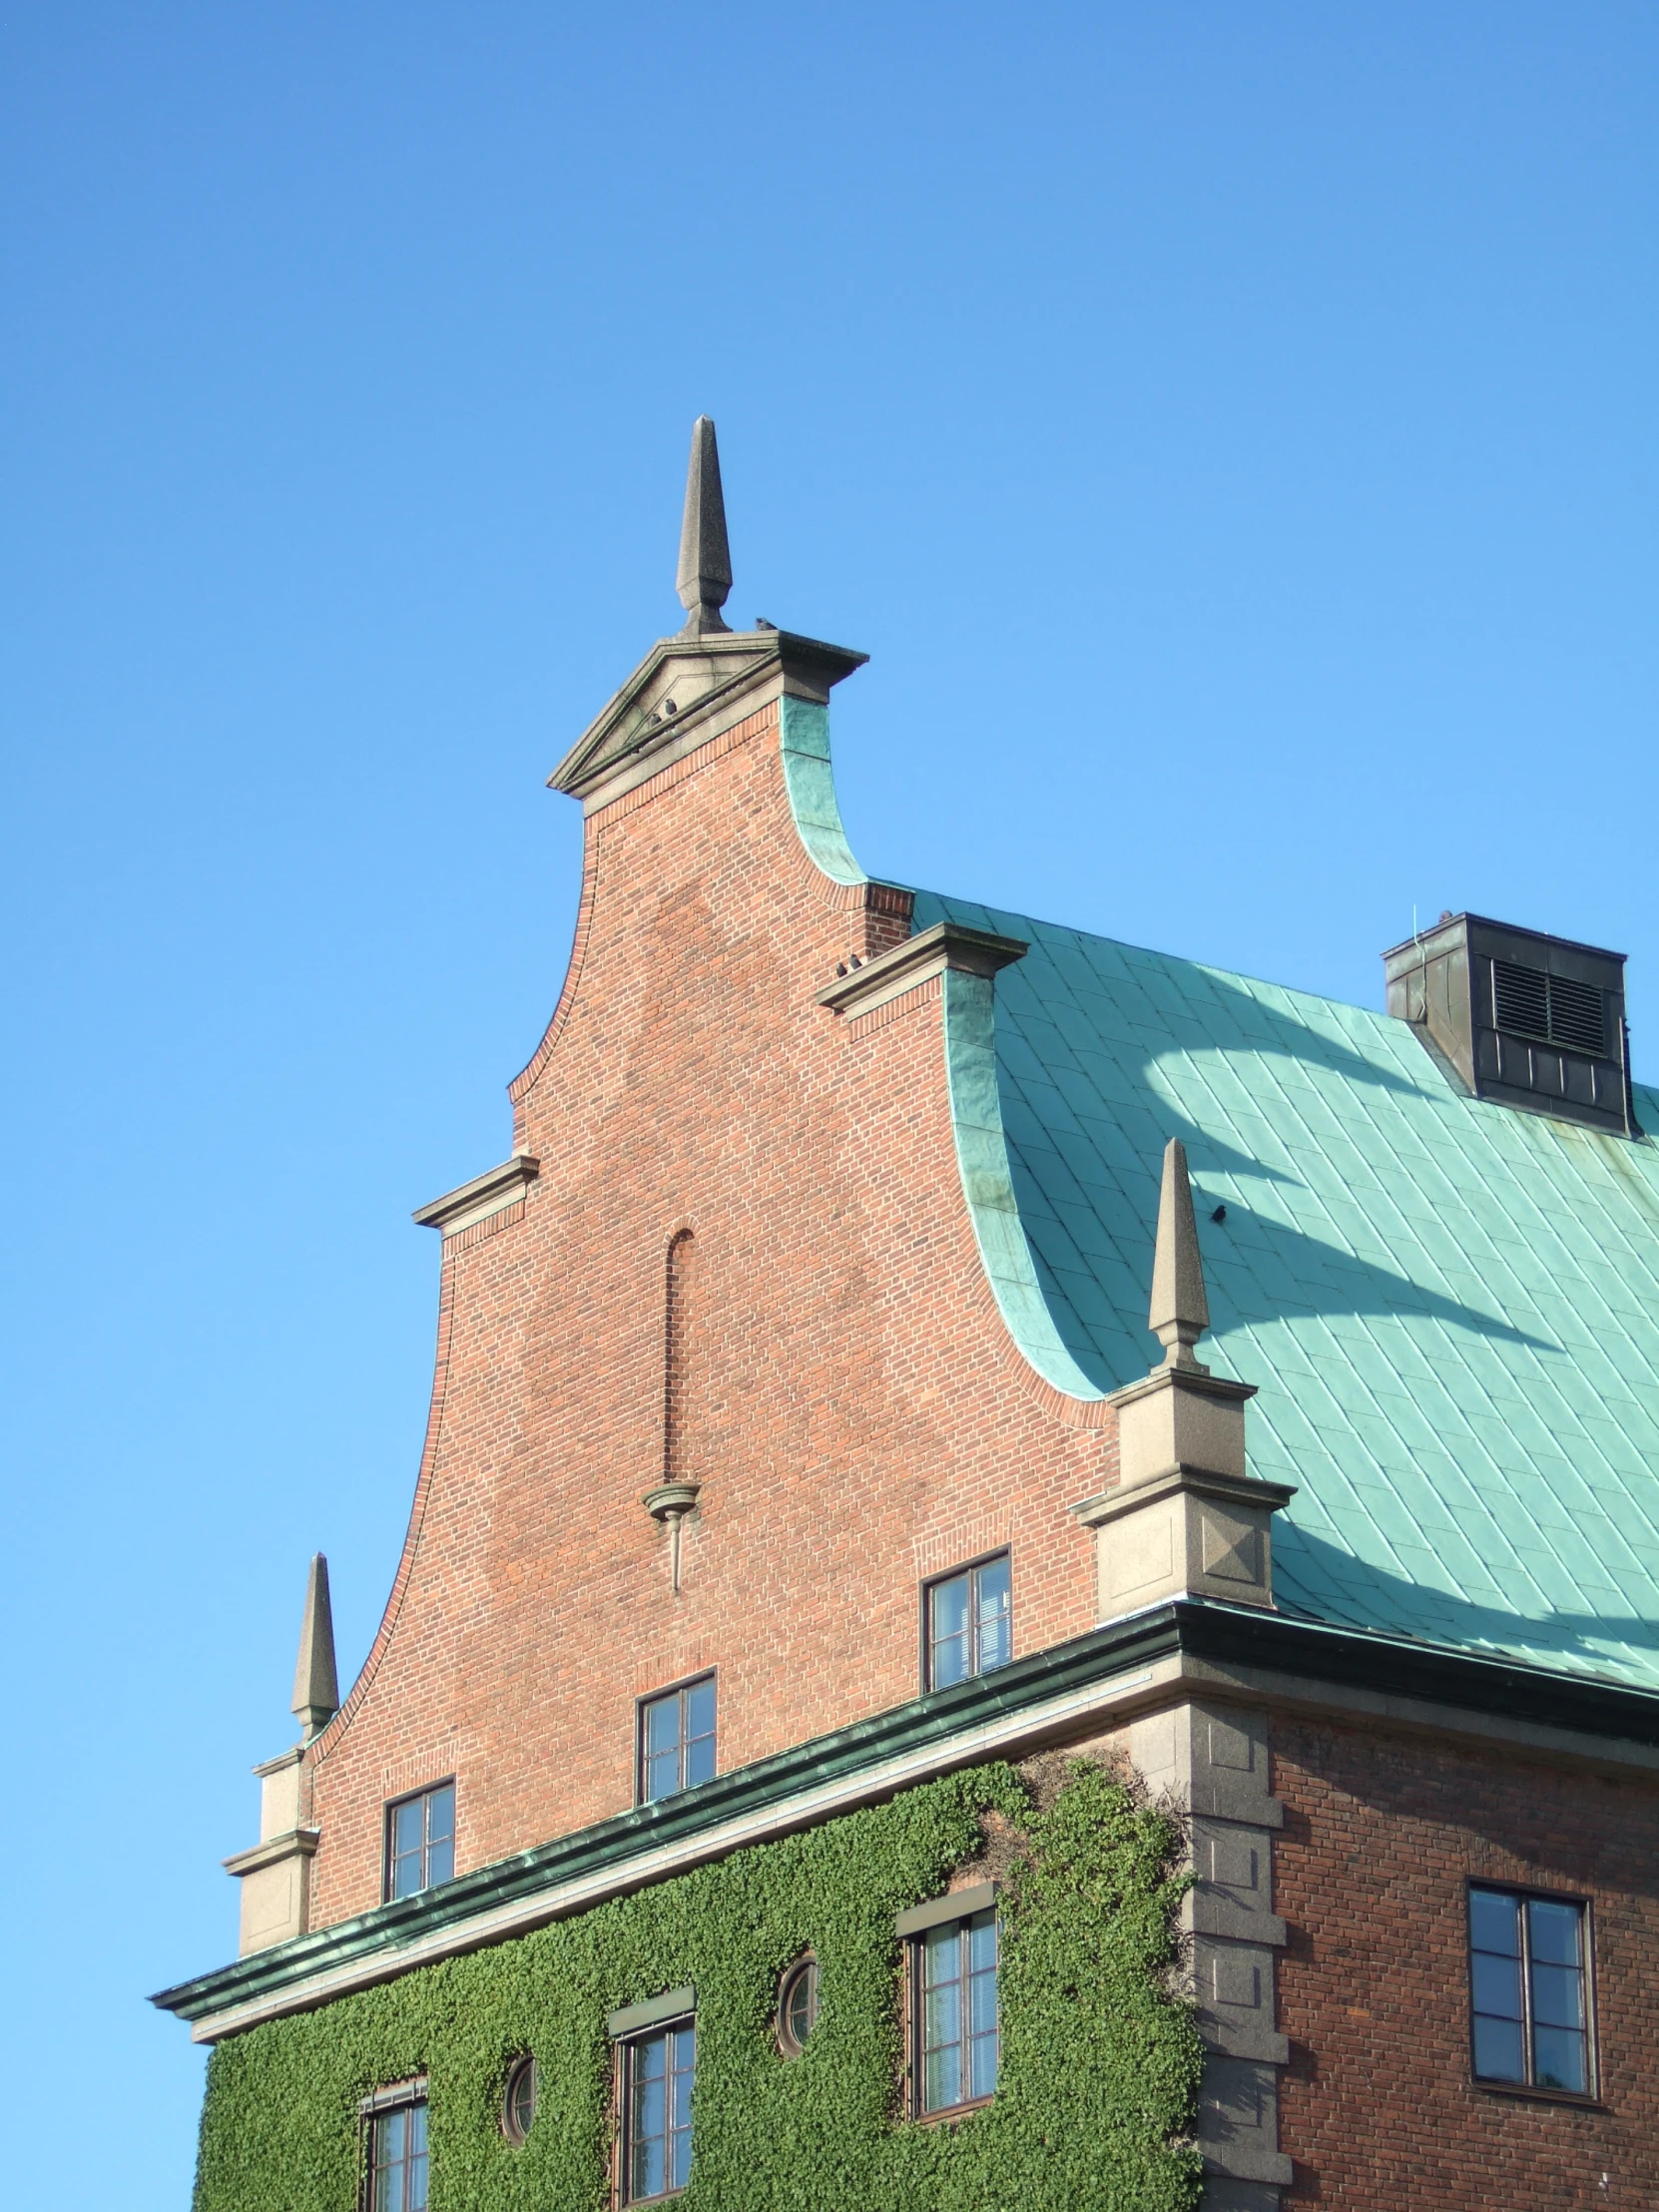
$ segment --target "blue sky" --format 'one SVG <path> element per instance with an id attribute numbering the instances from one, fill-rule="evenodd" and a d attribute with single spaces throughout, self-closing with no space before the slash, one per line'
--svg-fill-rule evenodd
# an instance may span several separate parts
<path id="1" fill-rule="evenodd" d="M 530 1054 L 557 994 L 577 897 L 577 810 L 541 788 L 554 761 L 678 610 L 672 590 L 687 433 L 700 409 L 719 421 L 738 580 L 731 607 L 869 651 L 833 718 L 844 817 L 867 868 L 1374 1004 L 1383 948 L 1443 906 L 1467 907 L 1627 950 L 1637 1073 L 1659 1078 L 1659 891 L 1654 887 L 1656 16 L 1646 4 L 1256 4 L 818 7 L 81 4 L 25 2 L 0 24 L 5 511 L 1 688 L 7 765 L 7 1478 L 13 1761 L 28 1908 L 8 1915 L 12 2201 L 148 2211 L 187 2202 L 201 2059 L 143 1993 L 232 1953 L 236 1898 L 216 1862 L 256 1836 L 254 1761 L 281 1748 L 306 1556 L 327 1549 L 346 1674 L 366 1649 L 396 1557 L 426 1409 L 438 1253 L 407 1213 L 508 1151 L 505 1082 Z"/>

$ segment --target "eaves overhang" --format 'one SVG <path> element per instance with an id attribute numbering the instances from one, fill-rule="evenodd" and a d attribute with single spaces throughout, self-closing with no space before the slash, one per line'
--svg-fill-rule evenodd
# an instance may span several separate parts
<path id="1" fill-rule="evenodd" d="M 1591 1758 L 1605 1744 L 1659 1750 L 1659 1693 L 1479 1654 L 1203 1600 L 1182 1599 L 1121 1619 L 984 1676 L 922 1697 L 680 1793 L 458 1877 L 452 1882 L 258 1952 L 155 1994 L 151 2001 L 193 2023 L 197 2039 L 214 2040 L 447 1956 L 487 1945 L 727 1853 L 881 1798 L 929 1776 L 1066 1737 L 1091 1718 L 1109 1726 L 1168 1698 L 1173 1687 L 1260 1697 L 1262 1679 L 1308 1686 L 1308 1703 L 1348 1689 L 1359 1700 L 1494 1719 L 1510 1730 L 1533 1729 Z"/>

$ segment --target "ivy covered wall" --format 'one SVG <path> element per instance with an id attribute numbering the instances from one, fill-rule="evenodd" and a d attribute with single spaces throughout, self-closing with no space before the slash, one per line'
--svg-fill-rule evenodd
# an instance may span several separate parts
<path id="1" fill-rule="evenodd" d="M 751 1849 L 562 1923 L 231 2038 L 212 2054 L 195 2212 L 356 2212 L 360 2179 L 359 2099 L 376 2086 L 423 2072 L 429 2077 L 432 2212 L 604 2212 L 609 2190 L 611 2056 L 604 2025 L 611 2010 L 687 1982 L 698 1989 L 694 2156 L 683 2212 L 1178 2212 L 1198 2202 L 1199 2159 L 1183 2139 L 1193 2114 L 1203 2050 L 1189 2011 L 1167 1987 L 1181 1880 L 1176 1828 L 1101 1767 L 1076 1760 L 1040 1792 L 1000 1762 L 937 1780 L 800 1835 Z M 944 1890 L 954 1870 L 988 1859 L 1001 1884 L 1001 2072 L 992 2104 L 955 2124 L 920 2124 L 898 2116 L 900 1965 L 893 1915 Z M 779 1976 L 808 1947 L 820 1960 L 819 2020 L 800 2056 L 782 2057 L 773 2031 Z M 541 2081 L 534 2128 L 518 2148 L 502 2136 L 500 2095 L 510 2062 L 532 2050 Z"/>

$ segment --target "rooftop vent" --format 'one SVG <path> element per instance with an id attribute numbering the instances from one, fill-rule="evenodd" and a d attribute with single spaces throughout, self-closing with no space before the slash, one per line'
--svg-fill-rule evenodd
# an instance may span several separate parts
<path id="1" fill-rule="evenodd" d="M 1632 1111 L 1624 1014 L 1623 955 L 1462 913 L 1450 917 L 1384 954 L 1388 1012 L 1414 1024 L 1474 1095 L 1626 1136 L 1639 1135 Z"/>

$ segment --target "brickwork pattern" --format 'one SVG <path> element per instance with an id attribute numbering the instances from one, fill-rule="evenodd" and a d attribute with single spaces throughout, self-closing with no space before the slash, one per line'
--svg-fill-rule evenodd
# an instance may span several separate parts
<path id="1" fill-rule="evenodd" d="M 719 1670 L 719 1766 L 730 1768 L 904 1700 L 918 1689 L 917 1581 L 995 1537 L 1015 1553 L 1015 1651 L 1045 1646 L 1093 1625 L 1091 1538 L 1065 1510 L 1106 1480 L 1108 1431 L 1033 1379 L 1006 1334 L 980 1267 L 950 1126 L 936 985 L 850 1024 L 815 1003 L 840 962 L 870 958 L 907 933 L 908 894 L 885 885 L 834 885 L 806 860 L 788 802 L 775 709 L 765 709 L 590 818 L 578 943 L 549 1033 L 514 1090 L 516 1145 L 540 1158 L 541 1175 L 488 1235 L 449 1238 L 442 1258 L 445 1355 L 405 1556 L 369 1670 L 315 1750 L 315 1927 L 379 1902 L 383 1796 L 456 1774 L 459 1872 L 621 1811 L 633 1800 L 635 1698 L 710 1665 Z M 672 1593 L 668 1537 L 639 1502 L 665 1468 L 667 1251 L 678 1229 L 694 1238 L 673 1459 L 704 1485 L 683 1535 L 682 1595 Z"/>
<path id="2" fill-rule="evenodd" d="M 1293 2046 L 1281 2087 L 1282 2140 L 1297 2162 L 1285 2203 L 1342 2206 L 1345 2212 L 1650 2212 L 1659 2201 L 1659 2072 L 1654 2063 L 1654 1989 L 1659 1986 L 1659 1785 L 1564 1770 L 1505 1751 L 1464 1748 L 1409 1736 L 1311 1724 L 1282 1714 L 1274 1722 L 1274 1787 L 1286 1810 L 1276 1852 L 1276 1909 L 1288 1925 L 1289 1944 L 1280 1961 L 1280 2022 Z M 1600 2109 L 1475 2086 L 1470 2076 L 1464 1885 L 1471 1877 L 1590 1899 L 1600 2056 Z"/>

